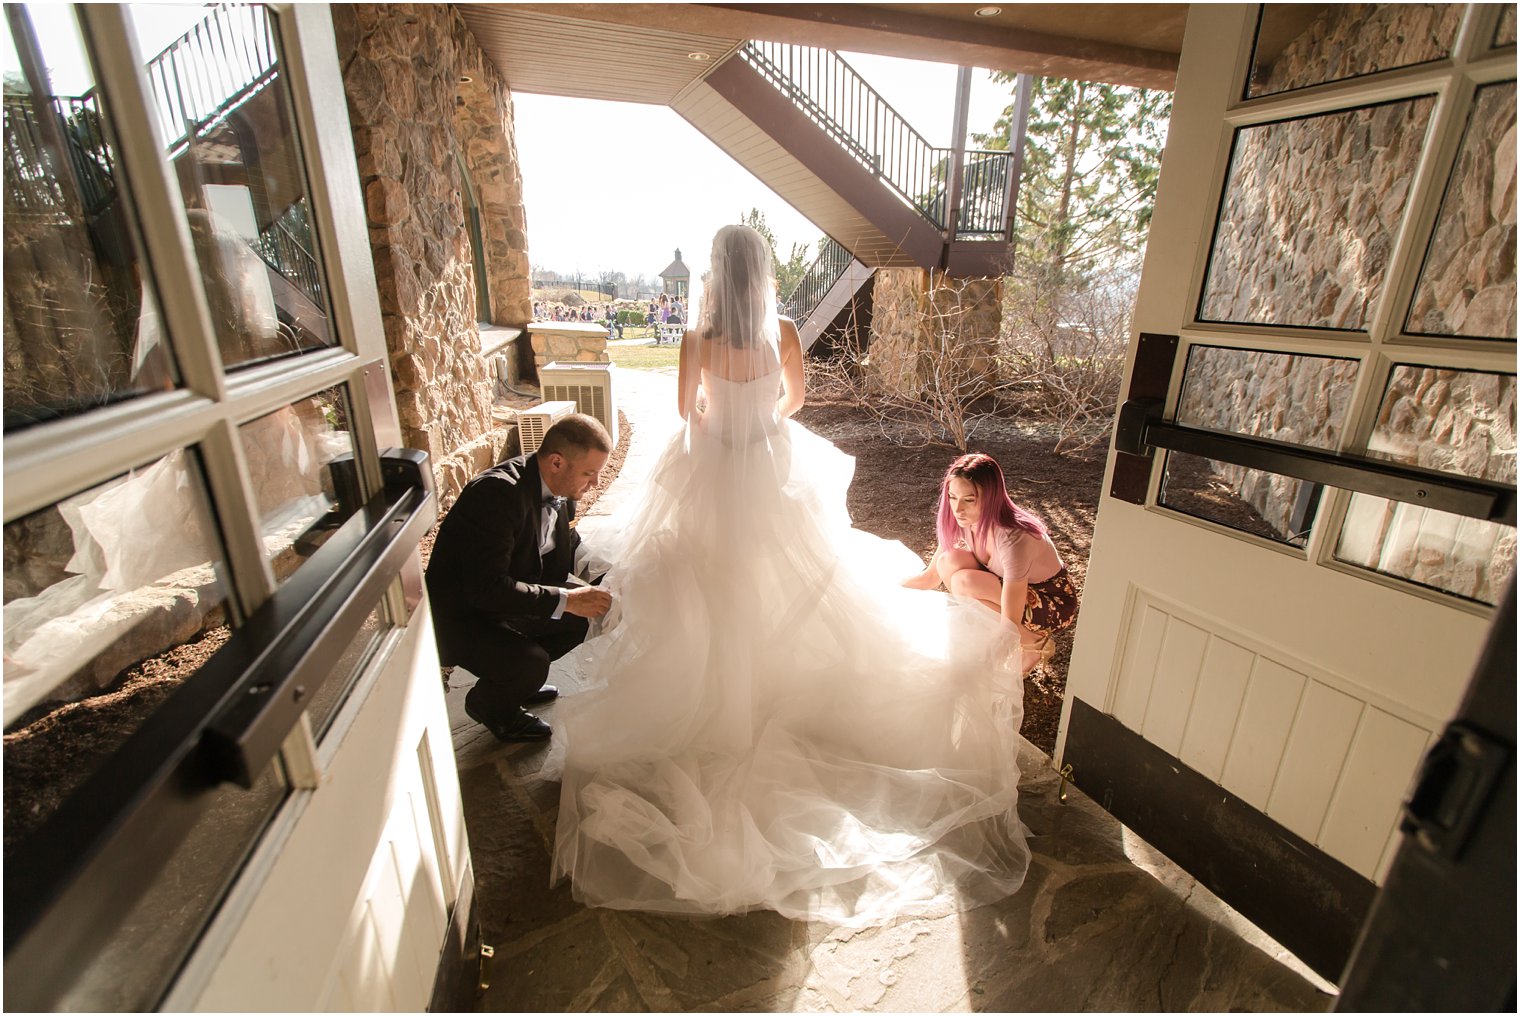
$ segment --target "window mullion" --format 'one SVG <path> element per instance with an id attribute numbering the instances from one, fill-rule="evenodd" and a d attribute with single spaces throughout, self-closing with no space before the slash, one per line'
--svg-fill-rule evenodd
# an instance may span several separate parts
<path id="1" fill-rule="evenodd" d="M 235 597 L 245 617 L 265 602 L 278 586 L 266 552 L 256 495 L 250 482 L 245 453 L 235 421 L 224 417 L 210 428 L 203 441 L 202 464 L 221 533 Z"/>
<path id="2" fill-rule="evenodd" d="M 158 106 L 144 69 L 130 10 L 126 5 L 80 4 L 75 8 L 103 89 L 108 98 L 128 191 L 138 211 L 147 269 L 152 275 L 184 386 L 219 403 L 226 395 L 220 356 L 183 207 L 183 200 L 152 111 Z"/>

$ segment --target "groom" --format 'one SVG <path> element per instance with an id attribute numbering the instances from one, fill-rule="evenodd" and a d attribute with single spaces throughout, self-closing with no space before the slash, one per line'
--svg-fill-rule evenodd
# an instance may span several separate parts
<path id="1" fill-rule="evenodd" d="M 610 608 L 610 594 L 593 586 L 566 587 L 581 540 L 571 526 L 576 500 L 596 483 L 613 447 L 608 431 L 592 417 L 575 413 L 552 425 L 534 454 L 512 458 L 476 476 L 463 489 L 438 530 L 426 576 L 441 664 L 463 666 L 480 679 L 465 697 L 465 713 L 505 742 L 541 741 L 550 738 L 551 728 L 523 707 L 553 701 L 559 690 L 545 683 L 550 663 L 586 639 L 589 618 L 599 617 Z"/>

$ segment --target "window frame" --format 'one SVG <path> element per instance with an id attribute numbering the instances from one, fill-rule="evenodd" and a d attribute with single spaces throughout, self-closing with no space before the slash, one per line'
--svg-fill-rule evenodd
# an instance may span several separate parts
<path id="1" fill-rule="evenodd" d="M 1500 14 L 1498 5 L 1466 4 L 1450 58 L 1248 99 L 1229 99 L 1246 94 L 1252 51 L 1265 4 L 1258 4 L 1249 30 L 1241 34 L 1233 86 L 1220 100 L 1220 121 L 1211 181 L 1213 214 L 1203 217 L 1197 247 L 1211 256 L 1197 258 L 1182 294 L 1186 301 L 1163 417 L 1175 422 L 1188 355 L 1194 344 L 1276 352 L 1347 357 L 1361 362 L 1337 453 L 1363 454 L 1373 431 L 1381 398 L 1394 362 L 1515 374 L 1516 340 L 1429 336 L 1407 333 L 1403 329 L 1479 87 L 1516 79 L 1515 44 L 1490 49 Z M 1234 146 L 1240 129 L 1427 95 L 1435 100 L 1377 302 L 1363 330 L 1207 321 L 1200 318 L 1214 240 L 1223 211 Z M 1156 456 L 1145 498 L 1145 510 L 1304 560 L 1306 566 L 1328 568 L 1480 616 L 1491 616 L 1494 607 L 1336 560 L 1334 552 L 1352 494 L 1341 488 L 1325 488 L 1306 547 L 1296 548 L 1177 511 L 1159 503 L 1166 456 Z"/>

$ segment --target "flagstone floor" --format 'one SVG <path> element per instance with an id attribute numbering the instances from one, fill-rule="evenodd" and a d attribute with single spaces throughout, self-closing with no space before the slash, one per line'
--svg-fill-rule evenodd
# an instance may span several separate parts
<path id="1" fill-rule="evenodd" d="M 788 920 L 768 911 L 723 918 L 695 919 L 584 908 L 572 899 L 568 884 L 548 885 L 562 755 L 558 739 L 542 745 L 503 745 L 463 715 L 462 700 L 474 677 L 455 669 L 447 696 L 460 771 L 483 941 L 495 947 L 492 983 L 479 999 L 479 1011 L 1325 1011 L 1333 1002 L 1332 988 L 1057 775 L 1039 749 L 1022 744 L 1020 816 L 1030 829 L 1033 860 L 1025 887 L 1003 902 L 935 920 L 907 919 L 877 929 L 851 930 Z M 617 511 L 646 469 L 661 432 L 675 425 L 672 377 L 624 370 L 616 380 L 619 403 L 637 434 L 623 472 L 582 525 L 593 535 L 597 518 Z M 552 726 L 555 706 L 536 710 Z"/>

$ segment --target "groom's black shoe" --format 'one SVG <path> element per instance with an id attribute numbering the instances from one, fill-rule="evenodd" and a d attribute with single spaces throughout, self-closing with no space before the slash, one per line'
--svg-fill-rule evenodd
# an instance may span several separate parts
<path id="1" fill-rule="evenodd" d="M 519 707 L 514 714 L 502 720 L 479 716 L 472 710 L 469 700 L 465 701 L 465 713 L 473 720 L 485 727 L 500 741 L 511 743 L 534 742 L 550 739 L 552 732 L 550 726 Z"/>
<path id="2" fill-rule="evenodd" d="M 539 705 L 554 701 L 559 695 L 559 689 L 553 685 L 547 684 L 525 698 L 522 703 L 527 706 Z"/>

